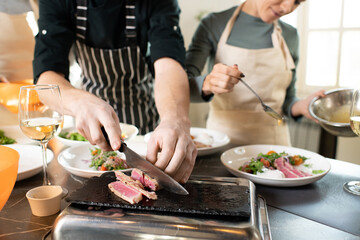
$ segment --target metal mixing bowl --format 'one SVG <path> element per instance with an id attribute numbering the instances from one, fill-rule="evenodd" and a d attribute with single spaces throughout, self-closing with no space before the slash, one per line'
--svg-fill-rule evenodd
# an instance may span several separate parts
<path id="1" fill-rule="evenodd" d="M 342 89 L 337 89 L 326 92 L 326 96 L 322 98 L 317 97 L 312 100 L 309 106 L 309 111 L 312 117 L 313 117 L 319 121 L 320 126 L 330 133 L 336 136 L 347 137 L 353 137 L 357 136 L 351 129 L 349 121 L 351 101 L 352 101 L 353 89 L 345 88 L 340 88 Z"/>

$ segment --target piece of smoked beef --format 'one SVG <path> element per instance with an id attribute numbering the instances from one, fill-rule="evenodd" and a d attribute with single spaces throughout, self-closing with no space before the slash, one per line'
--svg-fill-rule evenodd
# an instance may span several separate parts
<path id="1" fill-rule="evenodd" d="M 134 168 L 132 171 L 131 176 L 133 179 L 138 180 L 142 183 L 142 185 L 149 188 L 154 191 L 158 190 L 159 189 L 159 185 L 156 179 L 154 179 L 149 176 L 145 173 L 140 170 L 141 169 Z"/>
<path id="2" fill-rule="evenodd" d="M 119 197 L 132 204 L 133 204 L 137 203 L 141 201 L 143 197 L 142 193 L 141 193 L 128 185 L 120 181 L 116 181 L 108 184 L 109 189 L 115 194 Z"/>
<path id="3" fill-rule="evenodd" d="M 150 192 L 145 190 L 143 185 L 142 184 L 139 180 L 135 180 L 129 176 L 120 171 L 115 171 L 116 179 L 127 185 L 135 190 L 139 192 L 145 196 L 150 199 L 156 200 L 157 198 L 157 196 L 155 192 Z"/>
<path id="4" fill-rule="evenodd" d="M 297 178 L 302 177 L 309 176 L 309 175 L 301 171 L 294 168 L 291 164 L 287 163 L 285 159 L 282 157 L 279 158 L 274 161 L 275 168 L 276 167 L 279 171 L 283 172 L 286 178 Z"/>
<path id="5" fill-rule="evenodd" d="M 311 174 L 306 173 L 297 169 L 292 166 L 289 162 L 285 161 L 284 165 L 286 165 L 284 166 L 290 169 L 296 174 L 301 177 L 311 176 Z"/>

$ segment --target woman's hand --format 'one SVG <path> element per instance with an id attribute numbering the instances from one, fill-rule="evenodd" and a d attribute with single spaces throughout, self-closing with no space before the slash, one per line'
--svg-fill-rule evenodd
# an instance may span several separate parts
<path id="1" fill-rule="evenodd" d="M 320 90 L 314 93 L 313 93 L 306 98 L 298 101 L 294 104 L 291 110 L 292 115 L 296 117 L 302 115 L 309 119 L 315 121 L 313 122 L 318 122 L 317 120 L 312 117 L 309 111 L 309 106 L 311 101 L 316 97 L 320 97 L 320 98 L 325 96 L 324 92 L 326 91 L 324 90 Z"/>
<path id="2" fill-rule="evenodd" d="M 231 92 L 236 84 L 239 82 L 239 78 L 243 77 L 244 76 L 242 72 L 238 70 L 238 69 L 237 65 L 229 66 L 226 65 L 221 63 L 216 63 L 218 64 L 215 64 L 211 72 L 205 78 L 202 90 L 205 95 L 216 94 L 221 94 Z"/>

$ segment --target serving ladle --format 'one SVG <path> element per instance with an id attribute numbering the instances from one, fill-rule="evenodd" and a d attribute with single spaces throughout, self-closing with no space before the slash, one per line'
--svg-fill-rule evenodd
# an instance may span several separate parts
<path id="1" fill-rule="evenodd" d="M 284 120 L 283 116 L 278 113 L 273 109 L 270 106 L 266 105 L 257 93 L 241 78 L 237 78 L 250 90 L 251 90 L 258 99 L 260 102 L 262 106 L 264 111 L 270 116 L 277 120 L 278 120 L 279 124 Z M 243 77 L 244 77 L 244 75 L 240 76 Z"/>

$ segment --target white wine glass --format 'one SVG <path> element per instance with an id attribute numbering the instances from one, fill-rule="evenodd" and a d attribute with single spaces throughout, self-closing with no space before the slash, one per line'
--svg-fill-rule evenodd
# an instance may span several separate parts
<path id="1" fill-rule="evenodd" d="M 360 89 L 354 89 L 352 98 L 352 102 L 350 110 L 350 125 L 352 130 L 356 135 L 360 136 Z M 349 181 L 344 184 L 344 189 L 353 194 L 360 195 L 360 181 Z"/>
<path id="2" fill-rule="evenodd" d="M 55 135 L 60 133 L 63 125 L 63 114 L 60 91 L 58 85 L 29 85 L 20 87 L 19 102 L 19 115 L 20 127 L 23 133 L 28 137 L 40 143 L 42 150 L 43 172 L 43 185 L 51 185 L 47 172 L 47 144 Z"/>

